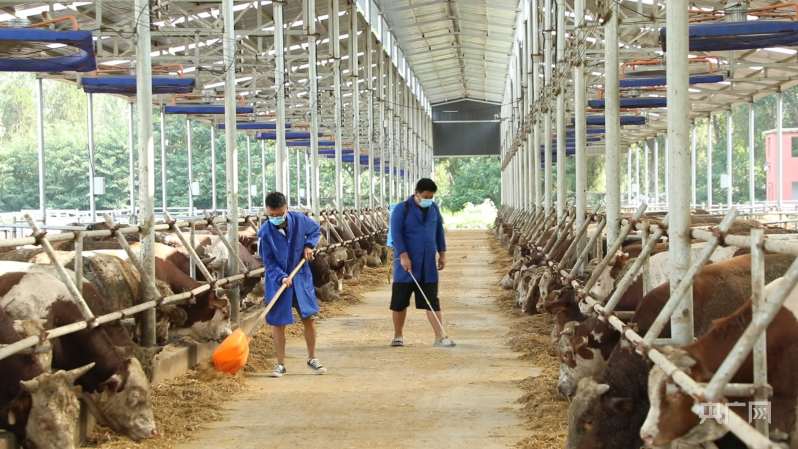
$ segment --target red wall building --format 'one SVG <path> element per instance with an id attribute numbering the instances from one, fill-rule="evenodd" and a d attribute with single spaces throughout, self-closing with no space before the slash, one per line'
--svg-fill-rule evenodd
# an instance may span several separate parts
<path id="1" fill-rule="evenodd" d="M 783 198 L 785 201 L 798 200 L 798 129 L 793 128 L 791 129 L 783 129 L 782 135 L 783 167 Z M 777 201 L 778 158 L 778 135 L 776 130 L 765 131 L 767 189 L 767 201 Z"/>

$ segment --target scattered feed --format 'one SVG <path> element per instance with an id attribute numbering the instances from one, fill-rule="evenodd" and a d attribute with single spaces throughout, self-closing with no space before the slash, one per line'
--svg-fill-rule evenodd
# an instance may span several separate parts
<path id="1" fill-rule="evenodd" d="M 539 376 L 525 378 L 520 385 L 524 393 L 518 400 L 522 407 L 522 413 L 526 427 L 533 432 L 530 436 L 518 442 L 516 447 L 520 449 L 559 449 L 564 447 L 567 434 L 567 403 L 557 392 L 556 387 L 559 371 L 559 362 L 556 356 L 550 353 L 551 345 L 550 332 L 553 325 L 552 318 L 548 315 L 522 315 L 515 304 L 514 293 L 510 291 L 502 294 L 497 300 L 500 309 L 512 316 L 511 330 L 508 335 L 509 343 L 514 351 L 521 353 L 521 358 L 543 371 Z M 495 239 L 490 238 L 491 246 L 496 255 L 494 268 L 500 276 L 504 274 L 510 269 L 512 261 L 507 252 Z"/>

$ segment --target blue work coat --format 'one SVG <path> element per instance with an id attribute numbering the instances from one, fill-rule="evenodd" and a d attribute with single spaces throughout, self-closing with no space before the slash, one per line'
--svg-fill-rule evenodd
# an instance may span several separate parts
<path id="1" fill-rule="evenodd" d="M 425 218 L 412 195 L 407 200 L 396 205 L 393 209 L 390 219 L 390 226 L 394 249 L 393 278 L 395 283 L 414 283 L 409 275 L 402 267 L 400 263 L 400 254 L 406 251 L 411 259 L 413 274 L 419 283 L 438 283 L 438 273 L 436 259 L 436 253 L 446 251 L 443 222 L 439 209 L 434 203 L 430 206 Z"/>
<path id="2" fill-rule="evenodd" d="M 318 244 L 320 237 L 320 225 L 302 213 L 289 212 L 287 218 L 287 238 L 276 227 L 268 221 L 261 226 L 258 234 L 260 255 L 266 269 L 264 276 L 265 292 L 264 301 L 266 305 L 282 285 L 282 280 L 288 276 L 304 256 L 304 247 L 314 248 Z M 310 267 L 307 262 L 293 279 L 292 287 L 285 290 L 266 317 L 266 322 L 271 325 L 281 326 L 293 323 L 292 308 L 292 298 L 296 298 L 300 316 L 304 319 L 319 312 L 319 308 Z"/>

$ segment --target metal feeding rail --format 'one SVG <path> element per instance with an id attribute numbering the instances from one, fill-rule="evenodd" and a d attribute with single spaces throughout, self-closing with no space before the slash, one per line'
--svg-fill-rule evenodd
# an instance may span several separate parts
<path id="1" fill-rule="evenodd" d="M 721 415 L 728 418 L 727 428 L 749 446 L 755 449 L 776 449 L 780 447 L 769 439 L 768 422 L 759 420 L 755 428 L 732 411 L 724 401 L 724 396 L 751 396 L 758 401 L 767 400 L 773 392 L 767 381 L 767 363 L 766 330 L 780 308 L 798 282 L 798 257 L 783 276 L 782 288 L 765 296 L 765 251 L 798 256 L 798 241 L 765 238 L 763 229 L 752 229 L 750 236 L 726 235 L 737 214 L 735 209 L 730 209 L 719 225 L 711 229 L 691 228 L 690 233 L 693 238 L 707 243 L 681 279 L 646 334 L 641 336 L 623 321 L 614 310 L 622 296 L 641 273 L 646 281 L 648 258 L 662 237 L 667 235 L 667 228 L 640 220 L 646 207 L 643 203 L 630 219 L 624 219 L 618 236 L 605 256 L 594 269 L 589 279 L 583 283 L 576 279 L 577 268 L 604 228 L 606 217 L 596 215 L 588 216 L 578 230 L 570 247 L 566 252 L 567 257 L 583 240 L 589 227 L 585 224 L 599 219 L 598 227 L 569 272 L 566 256 L 558 264 L 549 260 L 549 254 L 543 255 L 548 265 L 558 274 L 565 285 L 572 285 L 577 291 L 581 302 L 600 319 L 607 322 L 627 339 L 641 355 L 646 356 L 688 394 L 697 400 L 692 412 L 700 413 L 700 402 L 719 402 Z M 689 297 L 689 310 L 692 310 L 692 281 L 717 247 L 728 245 L 751 249 L 752 319 L 736 344 L 707 384 L 698 383 L 669 360 L 656 346 L 673 342 L 657 338 L 680 305 Z M 622 277 L 605 303 L 591 297 L 588 293 L 603 269 L 607 267 L 627 236 L 634 229 L 640 230 L 642 247 L 641 253 Z M 549 222 L 539 208 L 533 212 L 522 213 L 508 208 L 500 212 L 500 219 L 504 219 L 524 236 L 530 225 L 529 221 Z M 751 353 L 753 358 L 753 384 L 729 383 Z M 567 221 L 572 222 L 569 216 L 564 216 L 557 226 L 559 230 Z M 547 227 L 541 226 L 536 233 L 542 235 Z M 546 249 L 535 244 L 537 251 Z"/>
<path id="2" fill-rule="evenodd" d="M 180 228 L 205 223 L 218 232 L 225 245 L 229 248 L 231 243 L 226 241 L 218 225 L 227 223 L 227 219 L 220 217 L 196 218 L 157 224 L 154 226 L 155 230 L 175 232 L 201 272 L 210 282 L 188 291 L 164 297 L 158 297 L 154 281 L 147 278 L 138 257 L 128 244 L 125 235 L 139 233 L 139 226 L 116 226 L 110 218 L 106 216 L 106 222 L 111 229 L 90 231 L 70 231 L 50 236 L 40 229 L 30 216 L 26 216 L 33 233 L 32 237 L 10 240 L 0 240 L 0 248 L 5 248 L 31 244 L 42 246 L 53 264 L 60 279 L 67 287 L 75 299 L 84 316 L 84 320 L 79 321 L 47 330 L 43 334 L 30 336 L 7 345 L 0 345 L 0 360 L 52 339 L 130 317 L 159 306 L 177 303 L 191 299 L 214 288 L 232 284 L 245 278 L 260 277 L 265 272 L 265 268 L 258 268 L 218 279 L 214 279 L 192 247 L 188 243 Z M 78 245 L 75 249 L 75 271 L 77 279 L 73 279 L 58 259 L 50 242 L 76 240 L 98 237 L 115 237 L 141 275 L 144 286 L 155 298 L 105 315 L 94 316 L 83 298 L 79 288 L 81 276 L 80 254 L 82 250 Z M 386 231 L 383 219 L 385 215 L 383 209 L 370 209 L 356 213 L 372 221 L 374 230 L 359 237 L 318 248 L 314 252 L 320 253 L 376 236 Z M 254 218 L 263 218 L 249 216 L 239 218 L 238 224 L 247 224 L 254 227 Z M 337 214 L 333 211 L 327 214 Z"/>

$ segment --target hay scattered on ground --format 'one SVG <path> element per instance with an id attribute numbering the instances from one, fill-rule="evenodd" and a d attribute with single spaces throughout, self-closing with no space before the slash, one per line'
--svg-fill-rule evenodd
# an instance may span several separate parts
<path id="1" fill-rule="evenodd" d="M 244 368 L 244 373 L 251 373 L 266 372 L 273 369 L 275 363 L 273 341 L 270 328 L 266 326 L 262 326 L 255 334 L 250 341 L 249 346 L 250 350 L 247 364 Z"/>
<path id="2" fill-rule="evenodd" d="M 208 362 L 180 377 L 152 387 L 153 408 L 160 436 L 138 443 L 116 434 L 107 428 L 97 427 L 83 447 L 105 449 L 171 449 L 179 443 L 188 441 L 204 424 L 224 419 L 225 405 L 249 387 L 246 380 L 247 374 L 271 371 L 275 362 L 271 329 L 264 325 L 252 338 L 247 366 L 235 376 L 218 373 Z M 362 301 L 365 293 L 387 282 L 390 271 L 390 265 L 374 268 L 364 268 L 360 275 L 360 280 L 346 280 L 340 301 L 320 302 L 320 319 L 343 315 L 348 307 Z M 304 331 L 296 315 L 297 322 L 287 328 L 287 334 L 300 337 Z"/>
<path id="3" fill-rule="evenodd" d="M 119 436 L 107 429 L 98 427 L 92 435 L 86 446 L 107 449 L 139 448 L 154 449 L 167 449 L 187 440 L 204 424 L 222 419 L 224 404 L 237 394 L 246 389 L 245 380 L 243 373 L 231 376 L 218 373 L 208 363 L 179 377 L 152 387 L 152 399 L 155 416 L 160 436 L 138 443 Z"/>
<path id="4" fill-rule="evenodd" d="M 524 379 L 520 385 L 524 393 L 518 400 L 522 407 L 522 414 L 526 427 L 533 433 L 515 445 L 520 449 L 559 449 L 564 447 L 567 434 L 567 403 L 559 394 L 556 389 L 559 371 L 559 362 L 552 352 L 550 332 L 553 325 L 552 318 L 548 315 L 522 315 L 516 305 L 513 291 L 504 290 L 497 300 L 500 309 L 512 316 L 511 330 L 508 334 L 509 343 L 514 351 L 521 353 L 521 358 L 530 362 L 530 364 L 542 370 L 540 375 Z M 493 265 L 497 273 L 503 276 L 511 266 L 512 260 L 505 248 L 491 238 L 491 246 L 495 256 Z"/>

